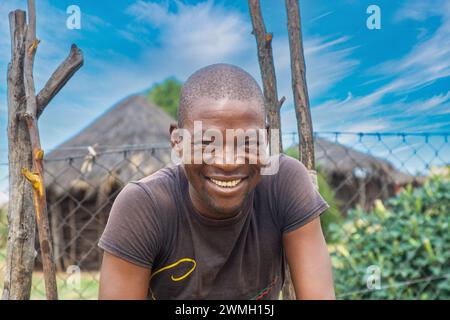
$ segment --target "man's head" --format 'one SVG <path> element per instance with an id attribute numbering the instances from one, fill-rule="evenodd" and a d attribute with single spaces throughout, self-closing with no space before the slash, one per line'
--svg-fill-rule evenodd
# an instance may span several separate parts
<path id="1" fill-rule="evenodd" d="M 190 184 L 190 195 L 195 207 L 203 214 L 217 218 L 226 218 L 236 213 L 241 209 L 246 197 L 256 186 L 260 179 L 260 163 L 250 162 L 248 156 L 244 163 L 229 163 L 223 159 L 231 154 L 232 159 L 236 157 L 238 138 L 226 139 L 227 130 L 240 130 L 246 132 L 265 130 L 264 97 L 256 81 L 245 71 L 235 66 L 227 64 L 214 64 L 201 69 L 190 76 L 182 88 L 178 114 L 178 127 L 191 133 L 192 145 L 199 146 L 204 151 L 217 137 L 206 137 L 202 134 L 201 141 L 194 136 L 194 122 L 201 123 L 202 131 L 209 131 L 221 133 L 224 139 L 223 144 L 223 153 L 213 152 L 212 162 L 190 163 L 184 163 L 184 169 Z M 180 142 L 172 134 L 172 144 L 175 145 Z M 172 133 L 176 126 L 171 126 Z"/>

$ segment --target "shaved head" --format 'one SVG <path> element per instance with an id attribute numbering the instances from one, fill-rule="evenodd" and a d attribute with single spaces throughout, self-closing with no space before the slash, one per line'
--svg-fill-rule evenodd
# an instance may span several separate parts
<path id="1" fill-rule="evenodd" d="M 264 97 L 258 84 L 252 76 L 242 69 L 236 66 L 228 64 L 213 64 L 197 71 L 188 78 L 182 88 L 178 112 L 178 126 L 182 129 L 186 117 L 199 99 L 207 98 L 217 100 L 226 99 L 235 100 L 243 102 L 252 102 L 260 107 L 262 120 L 264 123 Z"/>

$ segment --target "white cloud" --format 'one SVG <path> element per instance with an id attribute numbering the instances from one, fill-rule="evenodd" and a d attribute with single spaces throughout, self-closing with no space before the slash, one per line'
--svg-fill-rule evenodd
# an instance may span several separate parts
<path id="1" fill-rule="evenodd" d="M 426 1 L 418 0 L 420 1 L 405 1 L 401 8 L 396 12 L 394 16 L 394 20 L 398 22 L 409 19 L 419 21 L 423 21 L 432 16 L 440 16 L 445 9 L 446 5 L 446 0 L 442 0 Z"/>
<path id="2" fill-rule="evenodd" d="M 446 1 L 432 2 L 415 1 L 415 2 L 408 1 L 396 14 L 397 20 L 401 21 L 407 19 L 412 19 L 422 21 L 432 16 L 439 16 L 442 22 L 432 36 L 421 38 L 409 53 L 400 58 L 385 62 L 373 68 L 372 73 L 379 74 L 390 76 L 394 78 L 391 83 L 391 91 L 406 93 L 417 90 L 429 85 L 438 80 L 450 76 L 450 2 Z"/>
<path id="3" fill-rule="evenodd" d="M 333 11 L 328 11 L 315 17 L 309 20 L 309 23 L 312 23 L 317 21 L 323 18 L 328 16 L 333 13 L 335 12 Z"/>
<path id="4" fill-rule="evenodd" d="M 416 100 L 411 103 L 405 103 L 404 107 L 407 113 L 414 115 L 427 114 L 450 114 L 450 90 L 446 93 L 442 93 L 434 96 L 428 99 L 420 99 Z"/>
<path id="5" fill-rule="evenodd" d="M 169 5 L 167 1 L 161 4 L 152 2 L 147 2 L 139 0 L 128 8 L 127 12 L 135 17 L 140 21 L 146 22 L 155 26 L 160 27 L 168 18 L 176 16 L 169 13 Z"/>
<path id="6" fill-rule="evenodd" d="M 350 95 L 345 98 L 329 100 L 322 103 L 311 110 L 316 130 L 366 131 L 403 130 L 409 131 L 419 125 L 422 130 L 428 129 L 430 130 L 437 129 L 443 124 L 431 125 L 426 123 L 432 118 L 428 118 L 448 114 L 450 109 L 450 92 L 441 92 L 429 97 L 409 100 L 408 95 L 432 84 L 440 79 L 448 78 L 450 74 L 450 2 L 441 2 L 441 6 L 426 2 L 408 2 L 396 15 L 396 21 L 411 19 L 422 21 L 433 15 L 440 15 L 441 23 L 434 33 L 426 37 L 421 37 L 405 56 L 382 63 L 371 68 L 369 73 L 378 81 L 385 81 L 383 84 L 365 96 L 354 96 Z M 395 102 L 384 102 L 387 97 L 395 99 Z M 286 116 L 286 121 L 292 121 L 290 117 Z M 342 59 L 344 64 L 347 59 Z"/>
<path id="7" fill-rule="evenodd" d="M 251 29 L 244 16 L 238 12 L 227 10 L 222 5 L 214 5 L 213 1 L 202 2 L 192 5 L 176 2 L 177 12 L 170 12 L 167 2 L 162 4 L 151 2 L 145 2 L 140 0 L 128 8 L 127 12 L 132 15 L 139 21 L 146 23 L 150 26 L 158 29 L 160 33 L 159 37 L 160 47 L 148 52 L 148 59 L 154 60 L 163 57 L 168 66 L 174 66 L 178 67 L 203 65 L 231 60 L 246 52 L 252 45 Z"/>
<path id="8" fill-rule="evenodd" d="M 390 103 L 382 103 L 381 100 L 384 94 L 391 88 L 387 87 L 366 96 L 354 97 L 350 92 L 345 99 L 339 100 L 328 100 L 312 109 L 312 116 L 316 131 L 372 132 L 395 131 L 417 131 L 416 126 L 420 126 L 420 131 L 433 130 L 439 129 L 442 124 L 432 125 L 426 123 L 430 116 L 437 116 L 449 114 L 450 92 L 434 95 L 430 97 L 413 100 L 411 101 L 406 98 Z M 293 125 L 295 118 L 295 114 L 293 110 L 285 113 L 282 118 L 287 123 L 286 126 L 290 130 L 296 129 Z"/>
<path id="9" fill-rule="evenodd" d="M 348 47 L 349 37 L 330 38 L 318 37 L 305 40 L 305 57 L 307 69 L 307 81 L 309 92 L 311 98 L 317 97 L 331 89 L 342 80 L 352 74 L 352 73 L 358 65 L 359 61 L 351 57 L 356 47 Z M 345 43 L 347 47 L 342 48 L 338 46 Z"/>
<path id="10" fill-rule="evenodd" d="M 42 117 L 40 123 L 43 147 L 52 146 L 73 133 L 70 129 L 78 129 L 85 125 L 86 117 L 92 114 L 91 111 L 107 106 L 97 103 L 101 98 L 96 100 L 99 96 L 106 97 L 111 94 L 107 91 L 98 91 L 94 94 L 92 88 L 88 88 L 89 84 L 101 83 L 98 73 L 90 72 L 83 66 L 48 106 Z M 41 89 L 54 71 L 69 53 L 71 44 L 78 41 L 83 34 L 66 29 L 67 13 L 53 6 L 47 1 L 42 0 L 36 2 L 37 36 L 40 40 L 34 66 L 34 78 L 37 93 Z M 18 9 L 27 10 L 26 1 L 22 0 L 0 1 L 0 12 L 3 17 L 0 21 L 0 74 L 6 75 L 6 67 L 10 60 L 10 39 L 8 19 L 3 19 L 11 11 Z M 97 17 L 82 13 L 82 27 L 89 33 L 98 31 L 97 27 L 108 24 Z M 6 102 L 6 91 L 0 93 L 2 111 L 7 111 Z M 2 131 L 6 130 L 6 118 L 1 118 L 0 127 Z M 0 145 L 6 149 L 6 135 L 0 137 Z M 93 60 L 85 50 L 84 54 L 86 63 L 90 64 Z M 6 77 L 0 77 L 0 87 L 6 88 Z M 2 151 L 2 160 L 5 158 Z M 84 82 L 77 79 L 83 78 Z"/>
<path id="11" fill-rule="evenodd" d="M 304 46 L 305 59 L 307 72 L 306 71 L 308 90 L 310 99 L 316 98 L 332 89 L 337 84 L 344 79 L 352 74 L 352 73 L 358 65 L 359 61 L 351 57 L 356 47 L 349 47 L 350 38 L 345 36 L 339 37 L 322 37 L 316 35 L 305 39 Z M 275 38 L 272 44 L 278 85 L 279 95 L 287 98 L 285 105 L 286 106 L 292 103 L 292 95 L 289 41 L 287 37 Z M 250 55 L 255 53 L 249 53 Z"/>
<path id="12" fill-rule="evenodd" d="M 153 2 L 139 0 L 127 9 L 128 13 L 134 16 L 136 20 L 159 30 L 160 48 L 147 50 L 145 58 L 149 61 L 159 61 L 164 57 L 164 70 L 184 79 L 193 71 L 208 64 L 220 62 L 235 63 L 250 72 L 260 83 L 260 73 L 256 53 L 256 45 L 254 37 L 251 33 L 251 23 L 249 17 L 243 15 L 239 12 L 226 9 L 221 4 L 216 4 L 212 1 L 202 2 L 192 5 L 176 2 L 177 11 L 170 12 L 167 2 L 161 4 Z M 350 57 L 355 48 L 348 45 L 350 38 L 345 36 L 339 37 L 326 37 L 314 36 L 305 39 L 305 58 L 308 70 L 307 78 L 310 97 L 314 98 L 327 91 L 344 78 L 350 75 L 359 62 Z M 286 96 L 287 100 L 285 105 L 291 103 L 292 91 L 291 87 L 290 60 L 289 45 L 287 35 L 275 36 L 272 45 L 279 92 L 279 96 Z"/>

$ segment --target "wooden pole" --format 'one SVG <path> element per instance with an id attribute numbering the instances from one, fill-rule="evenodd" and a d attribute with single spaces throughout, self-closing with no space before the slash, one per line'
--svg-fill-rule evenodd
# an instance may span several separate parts
<path id="1" fill-rule="evenodd" d="M 35 256 L 35 220 L 33 210 L 32 188 L 21 173 L 22 167 L 32 167 L 32 151 L 26 123 L 20 119 L 19 115 L 25 112 L 25 93 L 23 77 L 23 58 L 25 54 L 25 35 L 26 13 L 20 9 L 9 13 L 9 19 L 11 38 L 11 61 L 8 66 L 7 78 L 8 94 L 8 154 L 9 178 L 8 231 L 6 265 L 2 298 L 6 300 L 22 300 L 30 298 L 31 282 Z"/>
<path id="2" fill-rule="evenodd" d="M 290 49 L 291 67 L 292 85 L 299 137 L 299 157 L 301 162 L 310 170 L 315 170 L 313 135 L 313 131 L 311 117 L 306 79 L 306 71 L 303 46 L 302 41 L 301 24 L 299 6 L 299 0 L 286 0 L 286 4 L 288 23 L 289 43 Z"/>
<path id="3" fill-rule="evenodd" d="M 275 151 L 271 143 L 270 147 L 270 154 L 283 153 L 281 129 L 280 110 L 282 105 L 285 100 L 285 96 L 278 100 L 276 77 L 271 43 L 273 38 L 272 33 L 267 33 L 261 11 L 259 0 L 249 0 L 250 15 L 252 20 L 253 29 L 253 33 L 256 39 L 258 55 L 258 59 L 261 72 L 265 102 L 266 103 L 265 110 L 268 123 L 272 129 L 278 130 L 278 140 L 279 148 Z M 289 266 L 285 263 L 285 272 L 286 278 L 282 290 L 283 299 L 287 300 L 291 300 L 295 299 L 295 294 L 290 275 Z M 273 131 L 271 130 L 271 134 L 270 141 L 273 142 Z"/>
<path id="4" fill-rule="evenodd" d="M 61 216 L 62 216 L 61 204 L 55 202 L 57 201 L 53 201 L 54 205 L 50 208 L 50 219 L 54 253 L 55 264 L 57 272 L 61 272 L 64 271 L 63 259 L 62 259 L 64 251 L 63 248 L 64 241 L 63 232 L 61 224 L 62 220 Z"/>
<path id="5" fill-rule="evenodd" d="M 279 147 L 274 151 L 271 144 L 270 146 L 270 155 L 283 152 L 282 143 L 280 112 L 280 108 L 285 100 L 285 96 L 278 100 L 276 77 L 271 42 L 272 44 L 273 34 L 271 33 L 267 33 L 261 11 L 259 0 L 249 0 L 250 15 L 252 20 L 253 29 L 253 33 L 256 39 L 259 64 L 262 78 L 263 89 L 265 100 L 265 111 L 267 121 L 271 128 L 269 129 L 278 130 L 278 141 Z M 274 141 L 272 137 L 273 133 L 271 132 L 270 141 Z"/>
<path id="6" fill-rule="evenodd" d="M 34 229 L 36 221 L 38 229 L 47 299 L 52 300 L 57 299 L 57 289 L 55 268 L 46 201 L 43 165 L 44 152 L 41 147 L 37 120 L 49 102 L 71 77 L 81 66 L 83 62 L 82 53 L 76 46 L 72 45 L 71 53 L 52 75 L 39 95 L 40 99 L 36 97 L 33 75 L 34 58 L 39 42 L 36 36 L 36 23 L 35 0 L 28 0 L 29 23 L 25 25 L 25 13 L 21 11 L 10 12 L 10 20 L 12 43 L 12 58 L 8 72 L 9 142 L 9 151 L 10 181 L 14 182 L 28 180 L 30 185 L 27 190 L 25 182 L 16 189 L 10 187 L 10 197 L 14 206 L 8 211 L 9 221 L 9 232 L 6 276 L 3 295 L 3 299 L 28 299 L 30 295 L 32 270 L 34 262 L 34 233 L 27 233 L 27 243 L 19 240 L 24 235 L 16 232 L 21 228 Z M 24 199 L 26 192 L 30 193 L 30 186 L 33 196 L 33 207 L 30 201 L 24 207 L 18 207 L 14 204 L 24 202 L 16 199 Z M 17 156 L 18 152 L 28 151 L 28 158 L 24 159 Z M 14 256 L 15 252 L 21 257 L 26 257 L 25 261 L 19 261 Z M 18 284 L 19 279 L 25 280 L 26 286 Z M 13 248 L 16 242 L 23 244 L 18 248 Z M 32 211 L 34 207 L 36 220 L 32 219 Z M 23 216 L 28 219 L 24 221 L 19 218 Z M 29 252 L 33 252 L 32 259 Z M 26 223 L 25 227 L 21 226 Z"/>
<path id="7" fill-rule="evenodd" d="M 304 54 L 302 39 L 300 13 L 298 0 L 286 0 L 286 5 L 288 24 L 288 30 L 290 51 L 291 67 L 292 85 L 297 124 L 299 139 L 299 159 L 305 166 L 308 170 L 312 181 L 316 188 L 318 188 L 316 172 L 315 171 L 313 132 L 309 103 L 308 91 L 306 81 L 306 72 Z M 283 295 L 288 299 L 295 299 L 294 289 L 291 283 L 283 289 Z"/>

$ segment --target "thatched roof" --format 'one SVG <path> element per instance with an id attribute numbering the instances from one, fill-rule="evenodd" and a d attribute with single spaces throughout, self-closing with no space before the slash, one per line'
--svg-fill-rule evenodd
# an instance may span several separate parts
<path id="1" fill-rule="evenodd" d="M 398 184 L 405 184 L 414 180 L 415 178 L 398 170 L 387 160 L 381 159 L 366 153 L 361 152 L 338 143 L 331 142 L 321 138 L 315 138 L 315 154 L 316 162 L 326 173 L 339 172 L 345 174 L 351 172 L 356 176 L 359 174 L 365 174 L 367 177 L 381 175 L 385 175 L 389 177 L 389 180 Z"/>
<path id="2" fill-rule="evenodd" d="M 75 136 L 57 147 L 45 157 L 45 180 L 48 189 L 57 194 L 80 189 L 89 189 L 93 191 L 112 176 L 125 183 L 134 178 L 149 174 L 170 162 L 169 135 L 169 124 L 175 120 L 159 108 L 149 103 L 144 96 L 131 96 L 118 103 Z M 91 146 L 97 157 L 90 155 L 87 146 Z M 71 159 L 66 162 L 61 159 Z"/>

